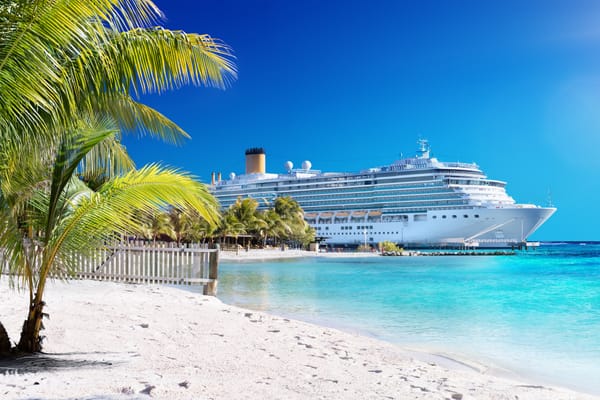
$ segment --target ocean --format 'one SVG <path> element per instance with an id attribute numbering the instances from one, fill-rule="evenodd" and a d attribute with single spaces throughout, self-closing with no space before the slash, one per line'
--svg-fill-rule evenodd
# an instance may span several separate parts
<path id="1" fill-rule="evenodd" d="M 508 256 L 373 257 L 369 258 L 310 258 L 275 261 L 222 262 L 220 266 L 219 298 L 226 303 L 363 334 L 411 348 L 475 360 L 499 369 L 507 370 L 540 383 L 552 383 L 595 394 L 600 393 L 600 243 L 543 243 L 539 248 Z"/>

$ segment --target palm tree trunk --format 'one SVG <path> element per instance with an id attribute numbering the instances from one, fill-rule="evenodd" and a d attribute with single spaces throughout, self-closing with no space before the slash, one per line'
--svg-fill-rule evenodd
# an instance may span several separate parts
<path id="1" fill-rule="evenodd" d="M 42 320 L 44 315 L 43 312 L 43 308 L 45 304 L 42 299 L 43 288 L 39 288 L 40 290 L 36 294 L 34 299 L 30 306 L 27 320 L 24 321 L 19 342 L 17 348 L 20 352 L 29 353 L 33 353 L 40 352 L 42 348 L 41 343 L 40 332 L 43 327 Z"/>
<path id="2" fill-rule="evenodd" d="M 0 321 L 0 358 L 10 355 L 11 346 L 9 337 L 4 327 Z"/>
<path id="3" fill-rule="evenodd" d="M 43 261 L 39 274 L 35 295 L 32 299 L 30 294 L 30 300 L 28 318 L 24 321 L 19 342 L 17 346 L 18 351 L 26 353 L 32 353 L 41 352 L 42 348 L 42 339 L 39 332 L 44 329 L 42 320 L 45 315 L 43 311 L 45 304 L 43 300 L 43 296 L 45 289 L 45 285 L 56 253 L 55 249 L 49 250 L 48 247 L 44 247 L 51 255 L 47 257 L 42 256 Z M 30 281 L 30 292 L 31 294 L 33 282 Z"/>

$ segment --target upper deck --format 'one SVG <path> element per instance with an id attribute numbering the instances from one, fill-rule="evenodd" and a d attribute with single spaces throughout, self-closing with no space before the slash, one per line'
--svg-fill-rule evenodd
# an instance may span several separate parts
<path id="1" fill-rule="evenodd" d="M 222 180 L 213 183 L 212 188 L 215 193 L 226 191 L 232 191 L 265 188 L 281 188 L 298 189 L 303 187 L 308 188 L 316 188 L 321 185 L 325 188 L 362 184 L 404 182 L 430 180 L 432 176 L 437 180 L 447 179 L 445 183 L 464 184 L 485 184 L 497 186 L 503 186 L 505 182 L 488 180 L 476 163 L 442 162 L 429 156 L 429 148 L 425 141 L 420 141 L 422 147 L 419 154 L 415 157 L 400 159 L 387 166 L 371 168 L 355 172 L 324 172 L 317 170 L 312 170 L 310 163 L 298 169 L 289 168 L 285 174 L 265 173 L 249 173 L 237 176 L 232 173 L 229 180 Z"/>
<path id="2" fill-rule="evenodd" d="M 267 207 L 270 201 L 279 196 L 293 196 L 305 211 L 340 210 L 353 210 L 364 209 L 399 212 L 399 210 L 411 211 L 444 207 L 465 207 L 508 204 L 513 204 L 514 200 L 504 192 L 505 182 L 488 179 L 475 163 L 441 162 L 430 156 L 427 144 L 422 141 L 420 150 L 416 157 L 401 159 L 387 166 L 369 169 L 351 173 L 324 172 L 311 169 L 311 162 L 305 161 L 300 169 L 293 169 L 291 162 L 286 163 L 287 174 L 275 174 L 264 171 L 248 173 L 239 176 L 231 175 L 230 179 L 216 182 L 211 185 L 211 190 L 220 201 L 223 207 L 227 207 L 235 202 L 238 197 L 252 197 L 262 202 L 260 207 Z"/>

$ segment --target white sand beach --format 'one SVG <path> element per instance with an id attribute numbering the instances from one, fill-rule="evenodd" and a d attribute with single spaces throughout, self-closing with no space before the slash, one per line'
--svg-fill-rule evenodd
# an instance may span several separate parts
<path id="1" fill-rule="evenodd" d="M 0 362 L 0 395 L 1 399 L 186 399 L 456 399 L 599 399 L 592 396 L 552 387 L 493 376 L 483 368 L 470 367 L 425 354 L 415 353 L 378 340 L 223 304 L 217 299 L 166 286 L 136 285 L 87 281 L 53 282 L 48 287 L 46 299 L 50 319 L 45 321 L 45 354 Z M 12 340 L 16 340 L 26 311 L 26 294 L 10 290 L 5 276 L 0 281 L 0 319 L 8 330 Z"/>

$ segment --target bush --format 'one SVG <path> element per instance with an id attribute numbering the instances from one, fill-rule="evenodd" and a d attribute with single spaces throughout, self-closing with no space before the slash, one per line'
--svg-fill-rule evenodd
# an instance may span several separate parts
<path id="1" fill-rule="evenodd" d="M 385 241 L 380 243 L 379 244 L 380 251 L 385 252 L 402 252 L 403 250 L 404 249 L 398 246 L 394 243 L 389 241 Z"/>

